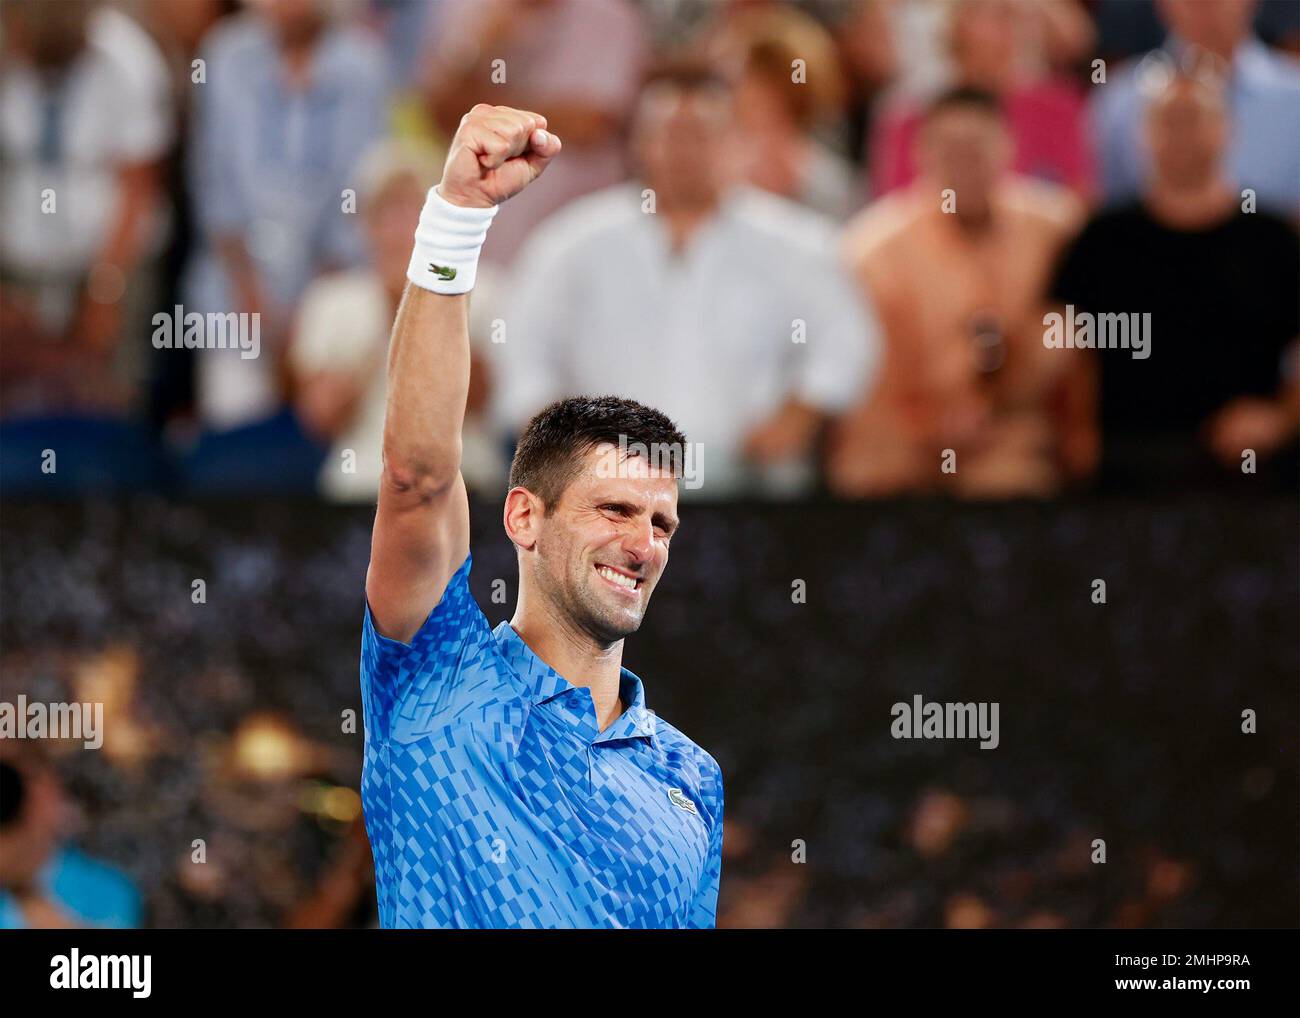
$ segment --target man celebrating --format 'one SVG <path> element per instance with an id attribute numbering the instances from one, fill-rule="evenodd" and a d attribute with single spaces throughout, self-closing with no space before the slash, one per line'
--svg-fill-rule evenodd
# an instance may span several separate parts
<path id="1" fill-rule="evenodd" d="M 714 925 L 720 868 L 723 795 L 720 769 L 713 758 L 646 708 L 641 681 L 621 666 L 623 639 L 637 629 L 669 555 L 685 440 L 667 416 L 627 399 L 577 398 L 553 404 L 532 419 L 517 445 L 503 523 L 517 551 L 521 587 L 514 619 L 491 630 L 469 591 L 469 512 L 458 460 L 469 373 L 467 306 L 478 254 L 498 204 L 533 182 L 562 147 L 539 114 L 480 104 L 464 117 L 453 140 L 440 184 L 428 194 L 391 340 L 382 478 L 367 578 L 361 673 L 366 735 L 362 796 L 374 856 L 381 923 L 386 927 L 705 927 Z"/>

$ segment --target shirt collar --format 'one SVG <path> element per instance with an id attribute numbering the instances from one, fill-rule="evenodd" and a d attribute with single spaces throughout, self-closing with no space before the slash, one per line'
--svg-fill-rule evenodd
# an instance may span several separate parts
<path id="1" fill-rule="evenodd" d="M 594 741 L 603 742 L 636 737 L 654 737 L 656 725 L 656 715 L 646 707 L 643 684 L 637 675 L 626 668 L 622 668 L 620 678 L 620 698 L 625 707 L 624 712 L 613 724 Z"/>
<path id="2" fill-rule="evenodd" d="M 1233 55 L 1229 74 L 1231 87 L 1249 87 L 1266 82 L 1272 76 L 1274 67 L 1273 53 L 1257 36 L 1251 34 L 1239 44 Z M 1191 45 L 1179 37 L 1171 35 L 1162 47 L 1178 61 Z"/>
<path id="3" fill-rule="evenodd" d="M 506 620 L 496 627 L 494 634 L 503 657 L 524 683 L 530 702 L 536 706 L 578 689 L 537 656 Z M 656 728 L 656 716 L 645 704 L 644 687 L 638 676 L 626 668 L 622 668 L 620 676 L 620 698 L 624 705 L 624 712 L 604 731 L 594 736 L 593 744 L 637 737 L 653 738 Z"/>
<path id="4" fill-rule="evenodd" d="M 746 220 L 747 210 L 755 194 L 762 194 L 759 190 L 750 185 L 735 182 L 724 189 L 712 214 L 699 225 L 684 251 L 672 257 L 676 259 L 688 259 L 697 257 L 720 237 L 726 237 L 734 224 Z M 671 255 L 669 230 L 658 217 L 639 215 L 636 220 L 650 239 L 658 256 L 665 259 Z M 642 185 L 638 183 L 628 186 L 628 193 L 632 200 L 639 202 Z"/>

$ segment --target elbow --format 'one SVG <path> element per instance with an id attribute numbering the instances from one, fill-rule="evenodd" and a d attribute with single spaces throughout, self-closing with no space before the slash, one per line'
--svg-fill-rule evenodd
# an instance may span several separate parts
<path id="1" fill-rule="evenodd" d="M 455 448 L 436 455 L 399 456 L 385 448 L 382 475 L 382 485 L 404 499 L 409 499 L 424 504 L 432 502 L 453 485 L 459 474 L 460 462 L 460 448 L 458 442 Z"/>

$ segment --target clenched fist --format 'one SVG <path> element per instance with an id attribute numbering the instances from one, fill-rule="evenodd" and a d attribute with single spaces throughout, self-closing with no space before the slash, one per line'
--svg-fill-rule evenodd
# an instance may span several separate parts
<path id="1" fill-rule="evenodd" d="M 538 114 L 502 106 L 479 104 L 463 117 L 452 141 L 438 191 L 449 203 L 464 207 L 486 208 L 499 204 L 519 192 L 540 175 L 547 165 L 561 150 L 560 139 L 546 130 L 546 118 Z"/>

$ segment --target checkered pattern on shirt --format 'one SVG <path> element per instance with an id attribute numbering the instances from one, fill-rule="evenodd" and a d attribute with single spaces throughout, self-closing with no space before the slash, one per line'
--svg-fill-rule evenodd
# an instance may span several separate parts
<path id="1" fill-rule="evenodd" d="M 640 679 L 624 668 L 620 685 L 626 711 L 604 734 L 597 729 L 589 690 L 574 687 L 540 660 L 505 622 L 492 631 L 467 586 L 472 558 L 467 559 L 410 645 L 379 636 L 367 609 L 364 622 L 361 668 L 365 729 L 362 799 L 374 857 L 381 923 L 386 927 L 700 927 L 714 925 L 720 867 L 723 795 L 720 769 L 710 755 L 646 709 Z M 670 788 L 696 804 L 695 814 L 672 802 Z"/>

